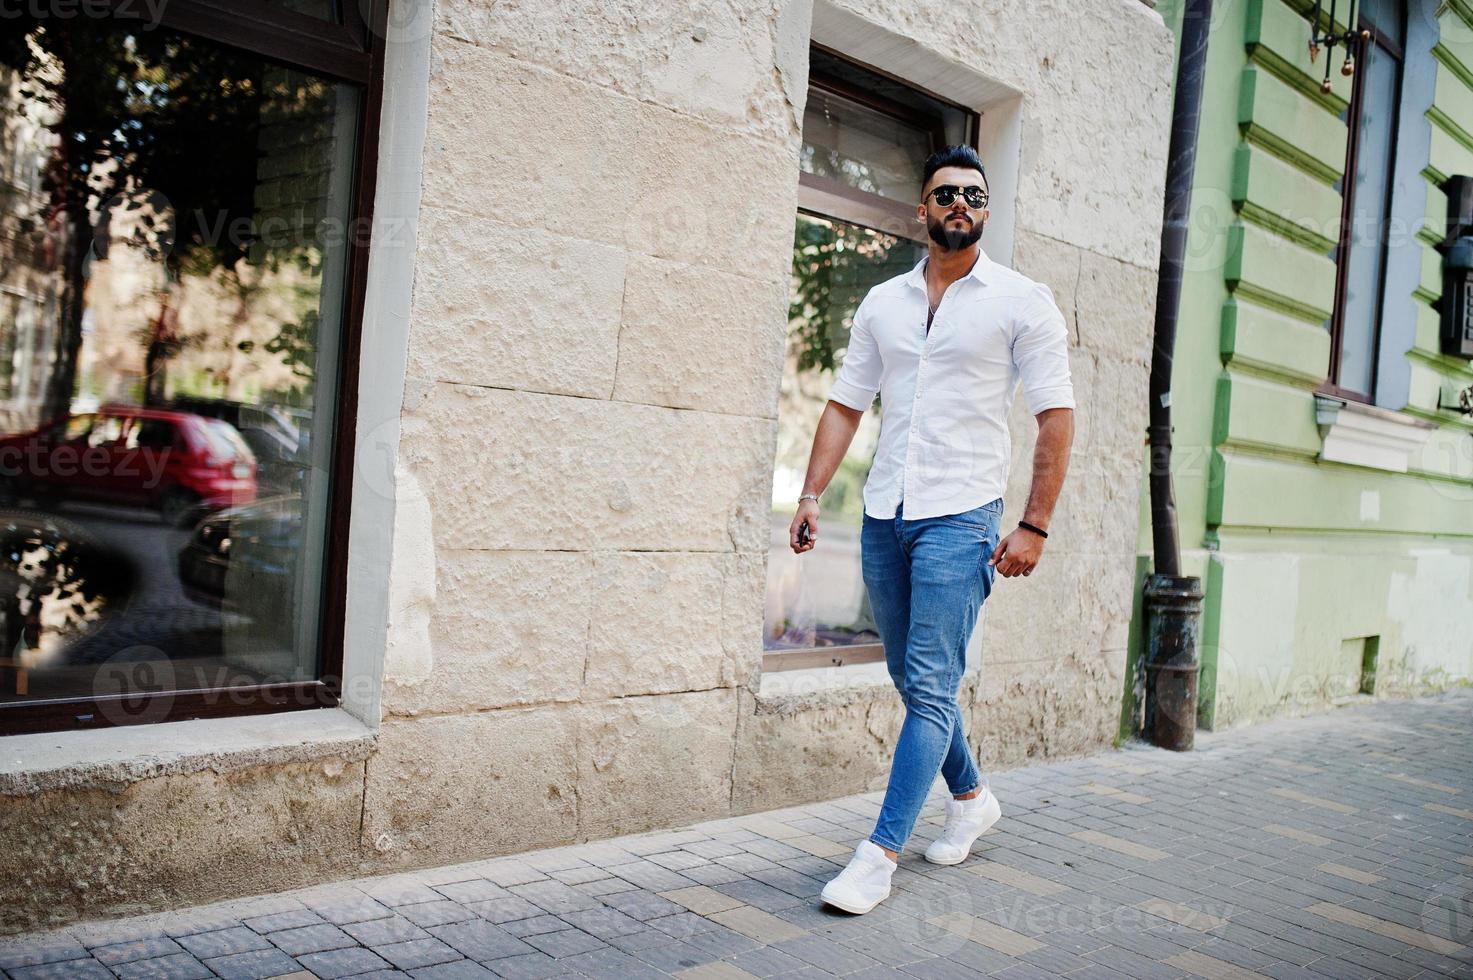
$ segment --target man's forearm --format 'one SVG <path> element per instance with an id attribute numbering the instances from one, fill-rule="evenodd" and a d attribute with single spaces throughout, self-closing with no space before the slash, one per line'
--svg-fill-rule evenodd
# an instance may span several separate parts
<path id="1" fill-rule="evenodd" d="M 833 401 L 828 401 L 820 418 L 815 434 L 803 487 L 805 493 L 821 494 L 825 490 L 845 455 L 856 431 L 863 413 L 839 404 Z"/>
<path id="2" fill-rule="evenodd" d="M 1032 482 L 1023 520 L 1046 529 L 1051 519 L 1067 471 L 1074 426 L 1072 409 L 1059 408 L 1047 410 L 1039 414 L 1039 427 L 1033 462 Z"/>

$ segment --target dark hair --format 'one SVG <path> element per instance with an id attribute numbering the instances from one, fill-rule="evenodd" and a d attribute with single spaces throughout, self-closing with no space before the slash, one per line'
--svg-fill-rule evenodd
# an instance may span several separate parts
<path id="1" fill-rule="evenodd" d="M 951 145 L 942 148 L 929 156 L 924 163 L 922 186 L 923 190 L 937 171 L 947 167 L 963 167 L 977 170 L 987 182 L 985 169 L 975 149 L 966 145 Z"/>

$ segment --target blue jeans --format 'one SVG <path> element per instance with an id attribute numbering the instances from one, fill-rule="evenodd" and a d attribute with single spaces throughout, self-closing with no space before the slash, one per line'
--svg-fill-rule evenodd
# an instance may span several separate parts
<path id="1" fill-rule="evenodd" d="M 982 779 L 965 738 L 957 697 L 967 646 L 983 603 L 992 589 L 995 572 L 988 562 L 998 541 L 1003 502 L 1000 498 L 969 512 L 905 521 L 902 503 L 892 520 L 864 516 L 861 535 L 863 577 L 885 651 L 888 670 L 905 706 L 905 716 L 894 755 L 887 791 L 871 841 L 899 854 L 909 837 L 939 769 L 952 795 L 964 795 L 982 786 Z"/>

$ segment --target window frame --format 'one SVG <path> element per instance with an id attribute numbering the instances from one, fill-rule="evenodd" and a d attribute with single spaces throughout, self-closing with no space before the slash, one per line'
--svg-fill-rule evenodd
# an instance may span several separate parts
<path id="1" fill-rule="evenodd" d="M 387 14 L 387 0 L 332 0 L 337 23 L 290 11 L 265 0 L 171 0 L 163 8 L 158 26 L 212 41 L 315 74 L 366 86 L 375 79 L 375 64 L 381 65 Z M 95 0 L 121 22 L 146 19 L 147 8 L 136 0 Z M 366 22 L 360 3 L 371 4 L 372 27 Z"/>
<path id="2" fill-rule="evenodd" d="M 797 212 L 828 221 L 840 222 L 923 245 L 929 241 L 926 231 L 914 221 L 914 206 L 853 187 L 838 180 L 818 176 L 799 170 Z M 825 72 L 810 68 L 809 86 L 859 104 L 930 134 L 932 151 L 946 144 L 945 121 L 941 115 L 931 116 Z M 885 660 L 882 642 L 763 650 L 762 671 L 773 672 L 880 662 Z M 964 142 L 975 147 L 980 129 L 978 112 L 883 70 L 854 59 L 837 50 L 812 41 L 811 49 L 843 62 L 859 71 L 904 86 L 917 94 L 964 113 Z"/>
<path id="3" fill-rule="evenodd" d="M 1362 392 L 1340 385 L 1341 356 L 1344 350 L 1344 323 L 1348 295 L 1351 242 L 1355 202 L 1355 173 L 1358 166 L 1362 130 L 1360 109 L 1363 105 L 1366 71 L 1356 71 L 1348 111 L 1350 121 L 1343 185 L 1341 218 L 1337 241 L 1335 290 L 1330 325 L 1330 350 L 1327 378 L 1316 391 L 1339 398 L 1374 405 L 1379 371 L 1379 356 L 1389 254 L 1383 249 L 1375 283 L 1373 327 L 1367 353 L 1371 362 L 1369 391 Z M 1374 24 L 1361 16 L 1360 29 L 1371 32 L 1369 38 L 1357 38 L 1356 62 L 1366 64 L 1365 45 L 1380 45 L 1396 62 L 1395 94 L 1389 124 L 1391 135 L 1391 163 L 1384 176 L 1386 195 L 1385 213 L 1379 218 L 1383 231 L 1391 213 L 1391 197 L 1397 153 L 1396 137 L 1401 119 L 1401 100 L 1404 82 L 1405 49 Z M 1404 16 L 1405 6 L 1397 4 L 1397 16 Z"/>
<path id="4" fill-rule="evenodd" d="M 366 295 L 388 20 L 388 0 L 332 0 L 338 23 L 288 11 L 263 0 L 169 0 L 156 26 L 240 50 L 281 65 L 360 87 L 344 279 L 337 287 L 343 294 L 343 323 L 337 354 L 338 389 L 326 396 L 335 399 L 334 420 L 324 437 L 333 440 L 320 586 L 322 593 L 315 656 L 316 680 L 166 691 L 153 695 L 82 696 L 31 702 L 0 703 L 0 736 L 235 716 L 337 706 L 342 700 L 349 529 L 354 465 L 362 323 Z M 144 19 L 148 9 L 133 0 L 99 0 L 121 24 Z M 9 683 L 20 666 L 0 655 L 0 682 Z"/>
<path id="5" fill-rule="evenodd" d="M 911 206 L 851 186 L 842 182 L 799 170 L 798 210 L 816 217 L 857 225 L 871 230 L 924 244 L 928 240 L 925 232 L 917 229 Z M 858 103 L 908 125 L 915 126 L 919 119 L 931 137 L 933 150 L 945 144 L 944 120 L 938 115 L 925 120 L 920 112 L 822 71 L 810 68 L 809 86 Z M 847 56 L 837 50 L 812 41 L 811 48 L 863 72 L 899 84 L 929 99 L 943 103 L 963 113 L 966 119 L 965 143 L 975 146 L 979 125 L 977 112 L 897 76 Z"/>

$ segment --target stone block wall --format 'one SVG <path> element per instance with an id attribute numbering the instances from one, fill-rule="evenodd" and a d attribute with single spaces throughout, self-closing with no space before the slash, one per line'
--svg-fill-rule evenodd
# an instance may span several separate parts
<path id="1" fill-rule="evenodd" d="M 86 755 L 89 733 L 133 745 L 141 764 L 62 766 L 49 782 L 0 777 L 0 880 L 17 882 L 26 897 L 0 913 L 0 932 L 244 895 L 329 879 L 501 854 L 809 801 L 883 786 L 903 710 L 888 685 L 764 694 L 760 665 L 766 554 L 802 117 L 812 25 L 859 30 L 900 76 L 911 62 L 935 92 L 992 92 L 982 131 L 1017 131 L 1016 186 L 993 186 L 994 212 L 1010 215 L 1012 254 L 992 256 L 1050 285 L 1070 324 L 1079 425 L 1073 462 L 1044 565 L 1026 581 L 1001 580 L 985 612 L 982 664 L 961 689 L 970 737 L 986 769 L 1102 749 L 1115 732 L 1130 606 L 1147 366 L 1170 103 L 1172 38 L 1158 15 L 1136 0 L 971 0 L 950 6 L 874 0 L 701 0 L 680 9 L 646 0 L 439 0 L 430 47 L 429 103 L 394 503 L 381 719 L 373 734 L 342 712 L 310 712 L 20 739 L 38 757 Z M 1033 422 L 1018 405 L 1008 514 L 1020 513 L 1030 474 Z M 382 377 L 397 351 L 365 344 L 365 377 Z M 348 663 L 374 662 L 378 645 L 348 651 Z M 386 120 L 388 140 L 410 121 Z M 376 241 L 379 262 L 401 261 Z"/>
<path id="2" fill-rule="evenodd" d="M 882 785 L 902 712 L 893 690 L 871 687 L 774 697 L 761 694 L 761 629 L 769 506 L 812 8 L 808 0 L 705 0 L 673 14 L 666 4 L 443 1 L 436 11 L 422 205 L 400 467 L 394 583 L 380 748 L 367 762 L 363 841 L 369 860 L 392 867 L 503 853 L 784 805 Z M 963 687 L 971 736 L 985 766 L 1102 748 L 1116 731 L 1131 596 L 1140 457 L 1173 61 L 1171 35 L 1155 12 L 1133 0 L 1096 5 L 980 0 L 946 8 L 880 0 L 846 0 L 831 6 L 973 83 L 979 75 L 1023 95 L 1020 173 L 1016 194 L 1015 254 L 993 256 L 1050 285 L 1070 322 L 1079 410 L 1076 451 L 1046 564 L 1026 581 L 1004 582 L 988 605 L 983 666 Z M 1008 514 L 1020 513 L 1029 480 L 1033 422 L 1019 406 Z"/>

